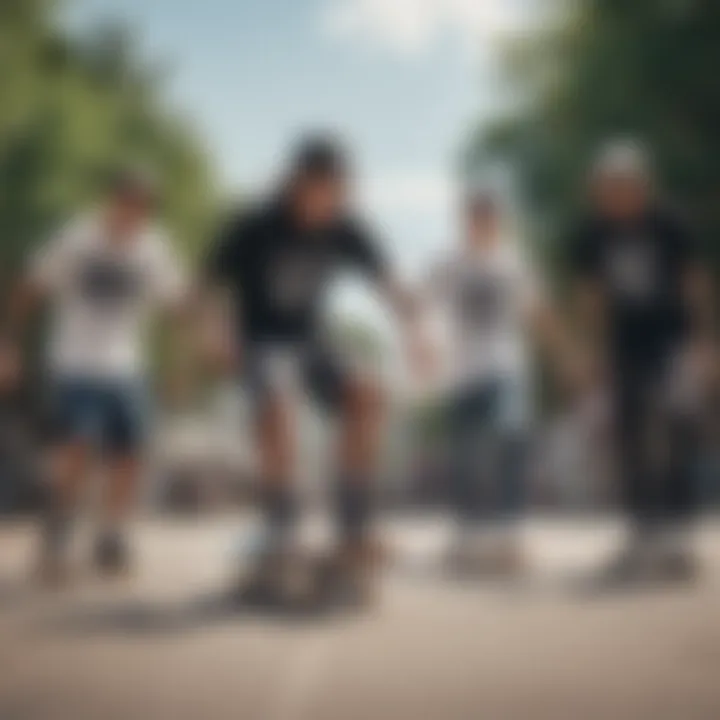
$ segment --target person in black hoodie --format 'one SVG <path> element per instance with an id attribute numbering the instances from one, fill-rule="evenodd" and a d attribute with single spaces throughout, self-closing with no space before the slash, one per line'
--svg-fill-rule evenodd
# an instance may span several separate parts
<path id="1" fill-rule="evenodd" d="M 690 530 L 698 509 L 693 465 L 696 437 L 695 417 L 701 380 L 709 361 L 708 347 L 712 332 L 712 292 L 710 275 L 703 268 L 694 234 L 686 222 L 662 203 L 654 189 L 649 157 L 638 143 L 617 140 L 603 148 L 594 166 L 591 181 L 591 210 L 576 229 L 571 254 L 577 304 L 586 331 L 606 369 L 612 401 L 621 499 L 632 525 L 629 544 L 607 570 L 607 580 L 627 581 L 658 574 L 663 578 L 688 578 L 696 569 L 690 541 Z"/>

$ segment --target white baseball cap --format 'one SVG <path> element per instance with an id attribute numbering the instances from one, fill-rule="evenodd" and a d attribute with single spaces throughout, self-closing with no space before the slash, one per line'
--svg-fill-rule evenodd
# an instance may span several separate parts
<path id="1" fill-rule="evenodd" d="M 592 167 L 592 175 L 596 178 L 622 178 L 642 180 L 648 180 L 652 175 L 651 161 L 647 149 L 639 142 L 631 138 L 624 138 L 607 141 L 598 152 Z"/>

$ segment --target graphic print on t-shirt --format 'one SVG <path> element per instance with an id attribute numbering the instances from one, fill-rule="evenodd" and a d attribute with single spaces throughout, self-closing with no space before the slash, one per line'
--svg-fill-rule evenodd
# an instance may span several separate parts
<path id="1" fill-rule="evenodd" d="M 83 298 L 100 310 L 111 310 L 120 309 L 139 296 L 141 290 L 142 280 L 141 273 L 138 268 L 132 265 L 105 258 L 91 258 L 79 268 L 79 287 Z"/>
<path id="2" fill-rule="evenodd" d="M 293 312 L 300 312 L 305 308 L 312 304 L 325 279 L 327 263 L 323 262 L 322 258 L 299 252 L 288 251 L 282 254 L 268 268 L 269 277 L 270 297 L 277 310 Z"/>
<path id="3" fill-rule="evenodd" d="M 529 367 L 525 339 L 525 322 L 526 312 L 534 297 L 534 277 L 516 248 L 506 241 L 479 252 L 454 252 L 435 266 L 429 278 L 428 290 L 440 304 L 439 309 L 444 311 L 448 331 L 446 381 L 455 388 L 497 377 L 514 378 L 523 383 Z"/>
<path id="4" fill-rule="evenodd" d="M 610 248 L 607 259 L 607 274 L 611 289 L 618 297 L 631 302 L 646 302 L 652 300 L 658 292 L 658 277 L 657 258 L 651 243 L 646 238 L 632 237 L 621 239 Z"/>
<path id="5" fill-rule="evenodd" d="M 500 324 L 503 310 L 503 304 L 505 285 L 501 277 L 484 273 L 474 273 L 461 280 L 457 293 L 458 312 L 463 324 L 469 329 L 480 329 L 494 327 Z"/>

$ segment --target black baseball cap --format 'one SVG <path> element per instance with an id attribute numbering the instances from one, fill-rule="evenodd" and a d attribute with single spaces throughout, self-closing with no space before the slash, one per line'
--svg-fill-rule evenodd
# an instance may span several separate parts
<path id="1" fill-rule="evenodd" d="M 159 202 L 160 196 L 159 182 L 155 173 L 148 166 L 138 165 L 125 165 L 114 169 L 109 173 L 108 191 L 112 196 L 137 198 L 153 206 Z"/>
<path id="2" fill-rule="evenodd" d="M 340 140 L 330 134 L 319 133 L 306 136 L 301 139 L 295 149 L 292 162 L 292 174 L 296 177 L 323 179 L 339 179 L 346 178 L 351 172 L 351 163 L 348 150 Z"/>

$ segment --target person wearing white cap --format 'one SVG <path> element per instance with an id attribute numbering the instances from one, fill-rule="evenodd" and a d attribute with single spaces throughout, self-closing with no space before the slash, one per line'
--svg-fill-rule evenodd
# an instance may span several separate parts
<path id="1" fill-rule="evenodd" d="M 690 387 L 699 377 L 695 374 L 711 331 L 712 292 L 710 278 L 701 266 L 696 239 L 686 223 L 661 202 L 655 190 L 650 158 L 642 145 L 631 140 L 617 140 L 602 146 L 590 173 L 589 211 L 575 230 L 571 251 L 571 265 L 581 323 L 607 370 L 607 380 L 612 398 L 620 495 L 631 524 L 630 541 L 602 573 L 602 580 L 611 583 L 653 579 L 684 579 L 694 576 L 696 568 L 689 533 L 697 510 L 692 464 L 695 452 L 695 427 Z"/>
<path id="2" fill-rule="evenodd" d="M 521 531 L 525 504 L 525 467 L 532 426 L 531 340 L 541 343 L 565 381 L 581 367 L 574 345 L 551 307 L 539 277 L 510 226 L 508 210 L 498 193 L 482 189 L 469 192 L 464 198 L 461 214 L 461 236 L 432 267 L 423 289 L 426 303 L 444 311 L 450 331 L 447 396 L 447 423 L 452 460 L 448 482 L 458 529 L 448 557 L 454 570 L 513 576 L 524 569 L 525 557 Z"/>
<path id="3" fill-rule="evenodd" d="M 594 163 L 592 173 L 596 181 L 600 182 L 607 178 L 625 178 L 641 180 L 646 183 L 650 183 L 653 175 L 651 159 L 648 152 L 642 144 L 630 138 L 612 140 L 605 144 L 598 153 Z"/>

